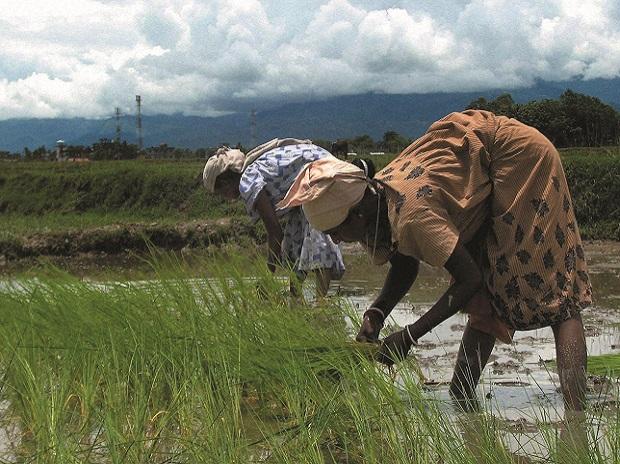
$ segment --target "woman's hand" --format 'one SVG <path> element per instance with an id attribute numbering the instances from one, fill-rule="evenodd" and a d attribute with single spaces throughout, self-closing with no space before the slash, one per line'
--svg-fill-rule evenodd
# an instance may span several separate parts
<path id="1" fill-rule="evenodd" d="M 403 329 L 390 335 L 383 340 L 377 359 L 380 362 L 388 366 L 392 366 L 395 363 L 405 359 L 411 347 L 415 344 L 409 335 L 407 330 Z"/>
<path id="2" fill-rule="evenodd" d="M 363 316 L 363 320 L 359 331 L 356 337 L 356 342 L 375 343 L 379 343 L 379 333 L 383 326 L 383 316 L 377 311 L 370 310 L 365 312 Z"/>

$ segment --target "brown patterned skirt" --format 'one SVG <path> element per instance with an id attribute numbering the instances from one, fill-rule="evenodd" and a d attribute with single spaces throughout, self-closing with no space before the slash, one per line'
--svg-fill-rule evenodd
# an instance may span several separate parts
<path id="1" fill-rule="evenodd" d="M 591 303 L 592 292 L 583 248 L 559 154 L 550 141 L 539 132 L 514 120 L 503 119 L 498 128 L 491 156 L 490 175 L 493 185 L 491 197 L 491 216 L 485 241 L 486 257 L 481 263 L 491 303 L 498 316 L 511 327 L 518 330 L 527 330 L 556 324 L 572 317 Z"/>

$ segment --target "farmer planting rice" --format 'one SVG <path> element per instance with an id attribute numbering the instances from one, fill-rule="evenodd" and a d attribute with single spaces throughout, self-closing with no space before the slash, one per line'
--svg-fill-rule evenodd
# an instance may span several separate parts
<path id="1" fill-rule="evenodd" d="M 383 340 L 378 360 L 389 365 L 404 358 L 418 339 L 461 309 L 469 313 L 450 387 L 451 394 L 466 408 L 475 407 L 475 388 L 497 340 L 510 343 L 515 330 L 529 330 L 551 325 L 555 339 L 559 374 L 566 407 L 574 411 L 583 411 L 585 400 L 586 345 L 580 311 L 591 303 L 591 289 L 585 258 L 568 188 L 557 150 L 540 132 L 515 120 L 483 111 L 470 110 L 451 114 L 438 121 L 370 181 L 358 167 L 330 157 L 313 162 L 302 170 L 279 207 L 288 209 L 300 205 L 312 226 L 330 235 L 337 242 L 361 242 L 368 250 L 377 264 L 391 263 L 383 288 L 363 317 L 357 341 L 376 342 L 385 319 L 410 288 L 416 278 L 420 261 L 447 269 L 453 278 L 451 285 L 441 298 L 418 320 Z"/>
<path id="2" fill-rule="evenodd" d="M 327 235 L 311 227 L 300 209 L 294 207 L 276 211 L 275 206 L 284 196 L 300 171 L 309 163 L 321 159 L 334 158 L 329 152 L 307 140 L 301 140 L 288 138 L 272 140 L 253 149 L 246 155 L 237 149 L 221 148 L 206 162 L 203 173 L 203 183 L 206 189 L 228 199 L 242 198 L 248 213 L 254 221 L 261 219 L 267 232 L 269 251 L 267 264 L 270 270 L 274 272 L 277 264 L 291 267 L 298 279 L 303 280 L 309 271 L 315 272 L 317 296 L 325 296 L 331 279 L 341 279 L 345 268 L 340 250 Z"/>

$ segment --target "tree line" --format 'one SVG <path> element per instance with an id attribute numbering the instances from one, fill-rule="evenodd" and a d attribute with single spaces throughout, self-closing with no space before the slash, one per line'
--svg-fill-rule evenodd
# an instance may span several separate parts
<path id="1" fill-rule="evenodd" d="M 538 129 L 558 147 L 594 147 L 610 145 L 620 145 L 620 114 L 611 106 L 594 97 L 567 90 L 557 99 L 534 100 L 524 104 L 516 103 L 510 94 L 503 94 L 492 100 L 481 97 L 471 102 L 466 109 L 482 109 L 513 118 Z M 110 160 L 143 158 L 160 159 L 206 159 L 215 151 L 216 147 L 193 150 L 189 149 L 172 147 L 165 144 L 139 152 L 137 145 L 116 140 L 102 139 L 90 146 L 63 146 L 62 155 L 63 159 L 84 158 L 92 160 Z M 342 140 L 347 142 L 349 151 L 362 155 L 372 152 L 398 153 L 410 144 L 412 140 L 394 131 L 387 131 L 380 140 L 375 141 L 371 136 L 365 134 Z M 25 147 L 22 155 L 0 150 L 0 159 L 47 160 L 57 159 L 57 149 L 48 150 L 43 146 L 32 151 Z M 315 138 L 314 143 L 330 151 L 332 141 Z M 247 151 L 247 148 L 238 143 L 234 147 Z M 220 144 L 234 146 L 227 143 Z"/>
<path id="2" fill-rule="evenodd" d="M 239 143 L 235 144 L 223 142 L 216 147 L 193 149 L 173 147 L 166 144 L 147 148 L 139 152 L 137 145 L 121 141 L 106 139 L 101 139 L 90 146 L 76 145 L 65 145 L 60 152 L 56 148 L 49 150 L 44 146 L 31 150 L 26 147 L 21 154 L 0 150 L 0 159 L 31 161 L 53 161 L 86 159 L 94 161 L 105 160 L 149 159 L 186 160 L 205 159 L 211 156 L 219 147 L 224 145 L 236 148 L 246 152 L 253 147 L 246 147 Z M 368 135 L 363 135 L 347 139 L 349 150 L 363 154 L 375 151 L 383 151 L 389 153 L 398 153 L 412 141 L 394 131 L 387 131 L 380 141 L 376 142 Z M 332 141 L 320 139 L 316 139 L 312 142 L 330 151 Z"/>
<path id="3" fill-rule="evenodd" d="M 557 99 L 534 100 L 523 104 L 516 103 L 510 94 L 503 94 L 492 100 L 481 97 L 471 102 L 465 109 L 478 109 L 490 111 L 496 114 L 514 118 L 539 130 L 559 148 L 574 147 L 594 147 L 620 145 L 620 113 L 597 98 L 575 92 L 568 89 Z M 351 151 L 364 154 L 374 151 L 384 151 L 388 153 L 398 153 L 413 141 L 393 131 L 387 131 L 380 141 L 376 142 L 367 134 L 346 140 Z M 318 141 L 317 144 L 329 149 L 330 141 Z"/>
<path id="4" fill-rule="evenodd" d="M 516 103 L 510 94 L 503 94 L 492 100 L 481 97 L 471 102 L 465 109 L 478 109 L 490 111 L 496 114 L 514 118 L 539 130 L 559 148 L 574 147 L 586 147 L 615 146 L 620 145 L 620 113 L 611 106 L 594 97 L 578 93 L 568 89 L 557 99 L 534 100 L 523 104 Z M 374 151 L 384 151 L 388 153 L 398 153 L 413 141 L 393 131 L 387 131 L 380 141 L 376 142 L 367 134 L 346 140 L 351 151 L 364 154 Z M 314 142 L 328 150 L 331 142 L 319 140 Z"/>
<path id="5" fill-rule="evenodd" d="M 89 146 L 77 145 L 65 145 L 61 149 L 55 148 L 49 150 L 44 146 L 31 150 L 26 147 L 21 154 L 0 150 L 0 159 L 34 161 L 90 160 L 94 161 L 107 160 L 125 160 L 141 158 L 148 159 L 204 159 L 216 149 L 202 148 L 195 150 L 171 147 L 166 144 L 148 148 L 140 152 L 137 145 L 124 141 L 112 140 L 103 138 Z"/>
<path id="6" fill-rule="evenodd" d="M 479 109 L 491 111 L 496 114 L 511 117 L 536 128 L 554 143 L 558 147 L 594 147 L 620 144 L 620 114 L 612 107 L 602 102 L 597 98 L 577 93 L 571 90 L 566 90 L 557 100 L 549 99 L 537 100 L 522 104 L 515 103 L 510 94 L 502 94 L 495 99 L 489 101 L 482 97 L 470 103 L 468 109 Z"/>

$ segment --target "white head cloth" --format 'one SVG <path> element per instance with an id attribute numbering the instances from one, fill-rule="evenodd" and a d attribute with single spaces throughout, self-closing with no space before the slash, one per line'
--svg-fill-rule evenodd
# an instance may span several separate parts
<path id="1" fill-rule="evenodd" d="M 282 201 L 277 204 L 278 209 L 282 209 L 301 205 L 305 215 L 312 227 L 320 231 L 325 231 L 340 225 L 346 218 L 351 208 L 361 201 L 368 184 L 368 180 L 363 170 L 352 164 L 333 157 L 326 157 L 310 163 L 304 167 Z"/>
<path id="2" fill-rule="evenodd" d="M 229 170 L 235 172 L 240 173 L 242 172 L 245 159 L 244 153 L 237 149 L 233 149 L 226 147 L 221 147 L 206 162 L 203 172 L 203 184 L 207 191 L 214 193 L 216 178 L 223 173 Z"/>

